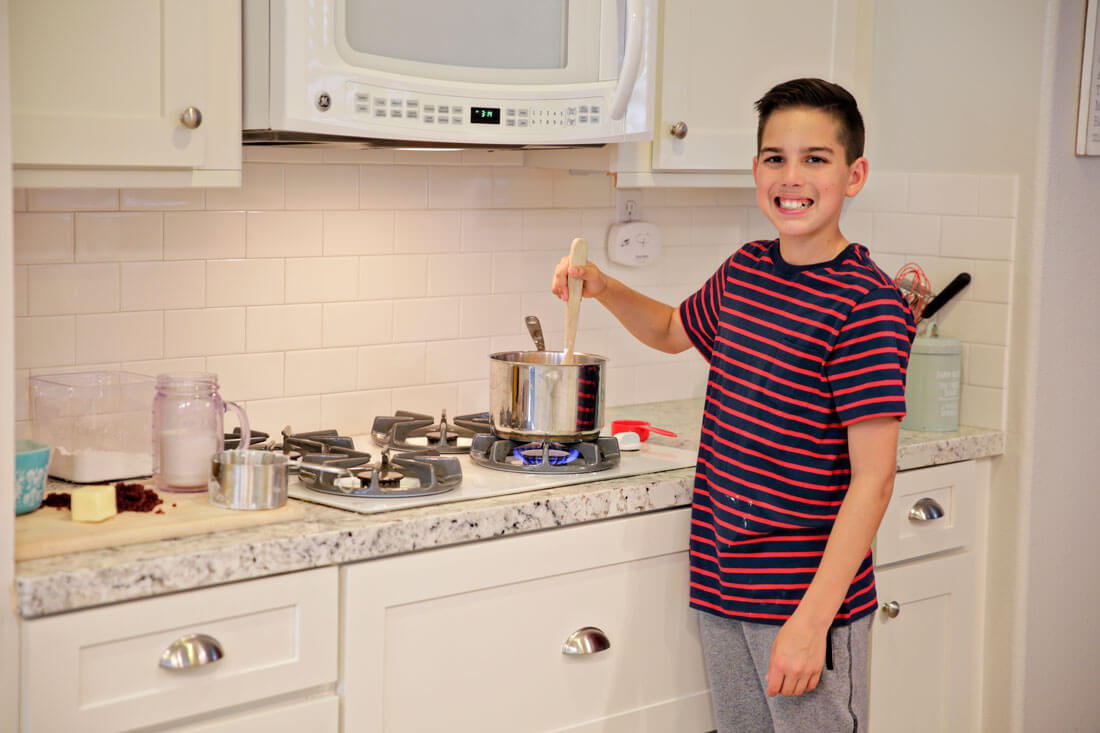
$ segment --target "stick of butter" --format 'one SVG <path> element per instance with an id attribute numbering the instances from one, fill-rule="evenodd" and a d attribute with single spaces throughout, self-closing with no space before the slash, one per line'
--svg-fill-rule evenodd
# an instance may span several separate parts
<path id="1" fill-rule="evenodd" d="M 84 522 L 101 522 L 117 514 L 115 486 L 111 485 L 93 485 L 80 488 L 71 492 L 71 512 L 73 521 Z"/>

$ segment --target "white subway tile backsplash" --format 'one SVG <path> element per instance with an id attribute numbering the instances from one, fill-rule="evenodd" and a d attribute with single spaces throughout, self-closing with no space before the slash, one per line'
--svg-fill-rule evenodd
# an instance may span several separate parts
<path id="1" fill-rule="evenodd" d="M 556 170 L 552 176 L 552 205 L 556 207 L 570 207 L 585 208 L 614 206 L 614 189 L 612 177 L 602 172 L 591 173 L 566 170 Z"/>
<path id="2" fill-rule="evenodd" d="M 427 205 L 428 181 L 428 169 L 424 167 L 402 166 L 373 166 L 365 165 L 360 167 L 360 190 L 359 209 L 424 209 Z"/>
<path id="3" fill-rule="evenodd" d="M 115 189 L 28 189 L 27 194 L 27 210 L 32 211 L 70 211 L 93 210 L 117 210 L 119 206 L 119 191 Z"/>
<path id="4" fill-rule="evenodd" d="M 29 314 L 35 316 L 108 312 L 119 310 L 119 264 L 65 264 L 61 265 L 31 265 L 28 270 Z"/>
<path id="5" fill-rule="evenodd" d="M 775 238 L 775 229 L 759 211 L 751 189 L 650 189 L 616 192 L 612 177 L 533 165 L 571 157 L 576 151 L 530 154 L 517 151 L 422 151 L 248 148 L 241 189 L 14 191 L 17 369 L 33 372 L 122 367 L 145 373 L 205 369 L 220 374 L 223 396 L 246 402 L 257 428 L 276 433 L 289 422 L 297 431 L 326 427 L 364 434 L 375 416 L 398 408 L 453 415 L 487 409 L 489 353 L 533 348 L 522 318 L 530 313 L 541 318 L 549 349 L 561 348 L 565 304 L 549 292 L 551 272 L 577 235 L 589 240 L 591 260 L 607 273 L 674 307 L 746 240 Z M 876 173 L 843 213 L 842 230 L 848 238 L 869 245 L 876 262 L 890 275 L 910 259 L 923 266 L 937 291 L 960 271 L 972 272 L 974 283 L 936 317 L 944 334 L 964 340 L 963 422 L 1001 425 L 1017 193 L 1016 177 Z M 693 350 L 670 356 L 641 345 L 595 300 L 584 301 L 577 348 L 609 357 L 608 406 L 703 395 L 706 366 Z M 638 217 L 660 226 L 665 251 L 651 267 L 633 268 L 608 264 L 606 239 L 620 193 L 637 198 Z"/>
<path id="6" fill-rule="evenodd" d="M 515 332 L 520 326 L 518 313 L 530 313 L 523 307 L 524 297 L 518 294 L 508 295 L 475 295 L 465 296 L 460 299 L 460 318 L 458 335 L 463 338 L 472 338 L 507 334 Z"/>
<path id="7" fill-rule="evenodd" d="M 430 384 L 413 387 L 405 387 L 392 390 L 391 398 L 395 409 L 403 409 L 433 415 L 439 414 L 441 409 L 446 409 L 449 414 L 453 415 L 458 414 L 457 409 L 459 387 L 457 383 L 450 384 Z"/>
<path id="8" fill-rule="evenodd" d="M 436 255 L 429 258 L 427 294 L 431 296 L 447 296 L 485 293 L 490 291 L 492 276 L 492 256 L 486 252 L 476 254 L 458 254 Z"/>
<path id="9" fill-rule="evenodd" d="M 530 208 L 551 206 L 553 202 L 553 170 L 525 168 L 493 168 L 493 206 L 499 208 Z"/>
<path id="10" fill-rule="evenodd" d="M 940 251 L 940 218 L 936 216 L 912 214 L 875 213 L 872 222 L 872 239 L 869 244 L 872 255 L 879 252 L 900 253 L 911 255 L 937 255 Z"/>
<path id="11" fill-rule="evenodd" d="M 285 208 L 318 210 L 331 209 L 355 209 L 358 205 L 358 192 L 359 170 L 357 165 L 286 165 L 285 170 Z"/>
<path id="12" fill-rule="evenodd" d="M 941 253 L 947 256 L 994 260 L 1010 260 L 1013 252 L 1013 240 L 1014 220 L 1002 218 L 944 216 L 941 220 Z"/>
<path id="13" fill-rule="evenodd" d="M 242 353 L 246 349 L 246 312 L 244 307 L 227 308 L 204 308 L 185 310 L 166 311 L 164 315 L 164 356 L 168 358 Z"/>
<path id="14" fill-rule="evenodd" d="M 305 432 L 322 429 L 321 414 L 321 397 L 316 394 L 309 396 L 269 399 L 248 400 L 244 405 L 252 431 L 262 431 L 278 439 L 283 429 L 290 426 L 292 432 Z"/>
<path id="15" fill-rule="evenodd" d="M 482 209 L 492 206 L 492 173 L 489 167 L 458 166 L 460 167 L 434 167 L 429 169 L 428 188 L 428 207 L 435 209 Z"/>
<path id="16" fill-rule="evenodd" d="M 559 258 L 569 253 L 573 239 L 582 235 L 582 214 L 581 210 L 563 209 L 535 209 L 525 211 L 523 217 L 523 249 L 528 250 L 540 250 L 556 252 Z"/>
<path id="17" fill-rule="evenodd" d="M 76 361 L 80 363 L 99 363 L 126 360 L 140 360 L 160 358 L 164 356 L 164 319 L 161 311 L 150 312 L 122 313 L 76 316 Z"/>
<path id="18" fill-rule="evenodd" d="M 390 390 L 380 389 L 330 394 L 322 394 L 321 399 L 321 421 L 320 428 L 337 430 L 345 434 L 362 435 L 370 432 L 375 416 L 392 414 L 394 410 Z"/>
<path id="19" fill-rule="evenodd" d="M 399 300 L 394 302 L 394 342 L 431 341 L 449 338 L 458 333 L 460 302 L 460 298 L 430 298 L 426 299 Z"/>
<path id="20" fill-rule="evenodd" d="M 394 244 L 396 252 L 404 254 L 415 253 L 436 253 L 459 252 L 461 245 L 461 214 L 456 211 L 397 211 L 395 215 Z"/>
<path id="21" fill-rule="evenodd" d="M 205 189 L 195 188 L 193 189 L 121 189 L 120 194 L 120 209 L 125 210 L 150 210 L 154 211 L 183 210 L 202 210 L 205 205 Z"/>
<path id="22" fill-rule="evenodd" d="M 225 400 L 240 401 L 283 397 L 284 369 L 284 353 L 270 353 L 215 356 L 206 357 L 205 370 L 214 373 L 218 376 L 221 394 Z"/>
<path id="23" fill-rule="evenodd" d="M 490 339 L 469 339 L 433 342 L 426 344 L 426 370 L 425 381 L 429 383 L 439 383 L 482 379 L 487 377 L 489 367 Z"/>
<path id="24" fill-rule="evenodd" d="M 168 260 L 238 258 L 245 256 L 245 215 L 240 212 L 165 212 L 164 217 L 164 258 Z"/>
<path id="25" fill-rule="evenodd" d="M 979 211 L 980 191 L 980 177 L 972 175 L 918 174 L 909 174 L 909 212 L 922 214 L 967 215 L 977 215 Z"/>
<path id="26" fill-rule="evenodd" d="M 358 373 L 357 380 L 359 389 L 377 389 L 420 384 L 424 382 L 426 371 L 426 345 L 422 343 L 406 343 L 362 347 L 358 351 Z"/>
<path id="27" fill-rule="evenodd" d="M 979 188 L 979 214 L 983 216 L 1002 217 L 1015 217 L 1017 209 L 1017 186 L 1018 180 L 1016 176 L 1000 175 L 1001 176 L 987 175 L 981 177 Z"/>
<path id="28" fill-rule="evenodd" d="M 246 253 L 248 258 L 267 257 L 320 256 L 322 252 L 322 234 L 323 220 L 321 212 L 311 211 L 266 211 L 262 212 L 248 212 L 247 217 Z"/>
<path id="29" fill-rule="evenodd" d="M 394 252 L 394 214 L 389 211 L 325 211 L 323 221 L 323 255 L 328 256 L 382 254 Z"/>
<path id="30" fill-rule="evenodd" d="M 15 318 L 15 368 L 50 367 L 75 364 L 75 316 L 64 316 Z"/>
<path id="31" fill-rule="evenodd" d="M 285 302 L 285 261 L 281 259 L 234 259 L 230 260 L 215 260 L 206 263 L 206 307 L 214 307 L 276 304 Z"/>
<path id="32" fill-rule="evenodd" d="M 75 260 L 85 262 L 106 261 L 162 260 L 164 255 L 163 236 L 163 215 L 159 212 L 140 213 L 132 212 L 91 212 L 75 214 Z"/>
<path id="33" fill-rule="evenodd" d="M 14 308 L 14 315 L 18 317 L 28 315 L 29 310 L 28 293 L 28 266 L 18 265 L 13 266 L 13 286 Z"/>
<path id="34" fill-rule="evenodd" d="M 246 319 L 246 350 L 250 352 L 266 352 L 320 348 L 322 337 L 321 325 L 323 312 L 320 304 L 299 305 L 251 306 L 247 308 Z"/>
<path id="35" fill-rule="evenodd" d="M 323 316 L 322 339 L 324 347 L 352 346 L 381 343 L 391 343 L 393 334 L 393 304 L 389 301 L 333 303 L 323 305 Z"/>
<path id="36" fill-rule="evenodd" d="M 461 251 L 466 252 L 503 251 L 523 249 L 523 212 L 515 211 L 475 210 L 462 212 L 461 225 Z"/>
<path id="37" fill-rule="evenodd" d="M 177 262 L 125 262 L 121 264 L 121 310 L 131 311 L 203 307 L 206 300 L 205 261 L 181 261 Z"/>
<path id="38" fill-rule="evenodd" d="M 356 390 L 358 373 L 357 348 L 335 349 L 313 350 L 287 352 L 285 362 L 285 394 L 289 396 L 300 395 L 323 394 Z"/>
<path id="39" fill-rule="evenodd" d="M 334 302 L 354 299 L 358 291 L 359 269 L 359 259 L 355 257 L 326 257 L 322 258 L 295 258 L 286 260 L 286 303 Z"/>
<path id="40" fill-rule="evenodd" d="M 281 209 L 284 205 L 284 166 L 272 164 L 247 162 L 250 148 L 245 148 L 246 161 L 242 168 L 242 184 L 240 188 L 214 188 L 206 189 L 206 209 L 211 210 L 262 210 Z"/>
<path id="41" fill-rule="evenodd" d="M 424 255 L 390 255 L 382 256 L 361 257 L 359 261 L 359 298 L 364 299 L 381 299 L 419 297 L 427 293 L 427 273 L 428 257 Z"/>
<path id="42" fill-rule="evenodd" d="M 17 213 L 13 215 L 14 259 L 15 264 L 28 264 L 70 262 L 74 260 L 74 213 Z"/>

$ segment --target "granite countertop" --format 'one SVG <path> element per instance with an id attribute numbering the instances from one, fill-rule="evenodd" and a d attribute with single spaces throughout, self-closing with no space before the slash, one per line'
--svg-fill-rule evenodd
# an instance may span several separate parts
<path id="1" fill-rule="evenodd" d="M 527 532 L 690 505 L 694 468 L 685 468 L 475 500 L 373 514 L 359 514 L 304 502 L 305 518 L 293 522 L 24 561 L 15 564 L 17 611 L 26 618 L 300 570 Z M 964 427 L 950 433 L 900 433 L 897 468 L 905 470 L 1003 454 L 1004 436 L 1000 430 Z M 678 440 L 654 436 L 649 439 L 684 448 L 696 448 L 703 401 L 699 399 L 610 408 L 607 419 L 640 418 L 681 434 Z"/>

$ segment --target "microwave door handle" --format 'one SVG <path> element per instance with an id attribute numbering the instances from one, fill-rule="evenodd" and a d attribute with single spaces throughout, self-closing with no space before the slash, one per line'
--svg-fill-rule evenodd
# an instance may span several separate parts
<path id="1" fill-rule="evenodd" d="M 610 118 L 615 121 L 623 118 L 634 86 L 639 74 L 643 51 L 644 32 L 643 0 L 628 0 L 626 9 L 627 19 L 626 36 L 624 58 L 618 83 L 611 101 Z"/>

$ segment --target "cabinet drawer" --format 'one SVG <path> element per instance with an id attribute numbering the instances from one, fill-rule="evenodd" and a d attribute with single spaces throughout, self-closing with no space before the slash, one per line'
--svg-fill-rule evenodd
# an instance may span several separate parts
<path id="1" fill-rule="evenodd" d="M 974 460 L 897 473 L 892 497 L 876 537 L 875 559 L 877 566 L 965 546 L 972 542 L 977 524 L 977 499 L 978 495 L 976 465 Z M 928 518 L 920 519 L 910 514 L 922 514 Z"/>
<path id="2" fill-rule="evenodd" d="M 25 731 L 118 731 L 175 720 L 226 707 L 334 682 L 337 676 L 338 576 L 336 568 L 325 568 L 26 621 L 22 626 L 23 726 Z M 180 637 L 200 633 L 217 639 L 224 655 L 215 662 L 173 671 L 159 666 L 162 653 Z"/>
<path id="3" fill-rule="evenodd" d="M 254 733 L 259 730 L 265 733 L 334 733 L 338 732 L 339 698 L 335 693 L 322 697 L 301 701 L 288 705 L 281 705 L 218 718 L 198 724 L 170 729 L 171 733 Z"/>
<path id="4" fill-rule="evenodd" d="M 611 731 L 670 730 L 697 733 L 713 729 L 695 612 L 688 608 L 687 510 L 548 532 L 366 563 L 345 569 L 345 731 L 382 732 L 442 730 L 513 731 Z M 611 644 L 603 651 L 577 655 L 563 654 L 563 644 L 577 629 L 597 627 Z"/>

